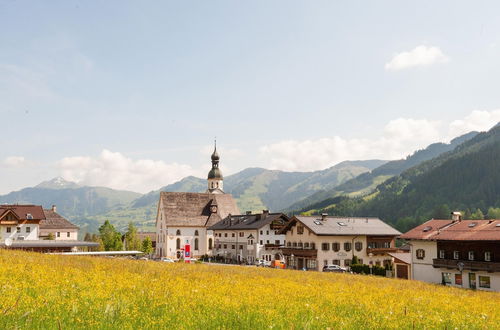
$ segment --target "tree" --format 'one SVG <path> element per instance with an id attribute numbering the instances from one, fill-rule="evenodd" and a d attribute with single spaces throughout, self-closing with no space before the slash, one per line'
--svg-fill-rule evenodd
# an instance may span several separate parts
<path id="1" fill-rule="evenodd" d="M 123 244 L 121 240 L 121 235 L 107 219 L 104 224 L 99 228 L 100 238 L 102 240 L 103 246 L 105 251 L 118 251 L 123 249 Z"/>
<path id="2" fill-rule="evenodd" d="M 357 256 L 353 256 L 351 263 L 351 264 L 355 265 L 353 264 L 358 264 L 359 262 L 359 260 Z"/>
<path id="3" fill-rule="evenodd" d="M 55 238 L 54 233 L 50 232 L 47 237 L 47 240 L 55 240 Z"/>
<path id="4" fill-rule="evenodd" d="M 447 204 L 443 204 L 438 206 L 433 210 L 433 218 L 436 219 L 449 219 L 450 217 L 450 213 L 451 213 L 450 209 Z"/>
<path id="5" fill-rule="evenodd" d="M 137 235 L 137 229 L 132 222 L 129 222 L 128 228 L 126 233 L 125 234 L 125 247 L 127 250 L 131 250 L 136 251 L 141 249 L 141 242 Z"/>
<path id="6" fill-rule="evenodd" d="M 482 211 L 478 208 L 475 212 L 473 212 L 471 216 L 471 220 L 482 220 L 484 219 L 484 215 Z"/>
<path id="7" fill-rule="evenodd" d="M 93 241 L 92 239 L 92 235 L 88 232 L 87 231 L 84 237 L 84 241 L 88 242 L 92 242 Z"/>
<path id="8" fill-rule="evenodd" d="M 500 219 L 500 208 L 495 208 L 491 207 L 488 209 L 487 218 L 490 219 Z"/>
<path id="9" fill-rule="evenodd" d="M 149 255 L 153 253 L 152 241 L 151 240 L 149 237 L 147 237 L 143 240 L 142 245 L 142 252 Z"/>

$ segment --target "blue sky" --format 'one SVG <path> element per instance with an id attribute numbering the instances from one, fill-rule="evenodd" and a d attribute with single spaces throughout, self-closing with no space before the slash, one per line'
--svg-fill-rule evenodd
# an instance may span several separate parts
<path id="1" fill-rule="evenodd" d="M 500 120 L 500 35 L 499 4 L 493 1 L 476 3 L 455 1 L 403 3 L 399 1 L 356 2 L 308 1 L 148 1 L 0 1 L 0 114 L 3 120 L 2 147 L 0 151 L 0 193 L 6 193 L 59 175 L 82 183 L 147 192 L 191 174 L 204 176 L 208 170 L 208 158 L 214 136 L 218 137 L 223 173 L 230 174 L 247 167 L 259 167 L 307 171 L 325 168 L 346 159 L 399 158 L 436 141 L 444 141 L 472 129 L 486 130 Z"/>

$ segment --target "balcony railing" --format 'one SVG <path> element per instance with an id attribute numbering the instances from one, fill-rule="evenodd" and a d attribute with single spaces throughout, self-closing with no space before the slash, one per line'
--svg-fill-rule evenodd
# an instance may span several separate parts
<path id="1" fill-rule="evenodd" d="M 280 244 L 275 244 L 269 243 L 264 245 L 265 249 L 280 249 L 284 247 L 284 245 Z"/>
<path id="2" fill-rule="evenodd" d="M 316 257 L 317 255 L 317 250 L 315 249 L 301 248 L 297 248 L 285 247 L 287 248 L 282 248 L 282 251 L 283 255 L 288 256 L 292 255 L 302 257 Z"/>
<path id="3" fill-rule="evenodd" d="M 477 271 L 500 272 L 500 263 L 496 262 L 472 261 L 467 260 L 445 259 L 433 259 L 433 267 L 436 268 L 459 269 L 458 265 L 460 262 L 464 264 L 463 268 L 464 270 Z"/>

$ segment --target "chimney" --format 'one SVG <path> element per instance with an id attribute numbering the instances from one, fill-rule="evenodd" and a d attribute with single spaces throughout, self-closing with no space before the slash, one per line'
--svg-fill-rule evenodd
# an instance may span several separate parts
<path id="1" fill-rule="evenodd" d="M 322 213 L 321 215 L 321 219 L 322 221 L 326 221 L 328 214 L 326 213 Z"/>
<path id="2" fill-rule="evenodd" d="M 269 210 L 263 210 L 262 213 L 262 218 L 266 218 L 269 214 Z"/>
<path id="3" fill-rule="evenodd" d="M 456 212 L 451 212 L 451 217 L 453 221 L 461 221 L 462 219 L 462 217 L 461 212 L 454 211 Z"/>
<path id="4" fill-rule="evenodd" d="M 246 215 L 251 215 L 252 213 L 252 211 L 246 211 Z"/>
<path id="5" fill-rule="evenodd" d="M 56 205 L 52 205 L 51 210 L 54 212 L 56 212 L 57 208 L 56 209 Z"/>

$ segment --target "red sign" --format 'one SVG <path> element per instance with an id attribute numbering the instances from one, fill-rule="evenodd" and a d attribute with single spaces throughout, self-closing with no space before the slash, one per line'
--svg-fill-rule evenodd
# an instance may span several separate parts
<path id="1" fill-rule="evenodd" d="M 190 251 L 190 246 L 189 244 L 185 244 L 184 249 L 184 255 L 185 261 L 186 263 L 190 263 L 191 254 Z"/>

